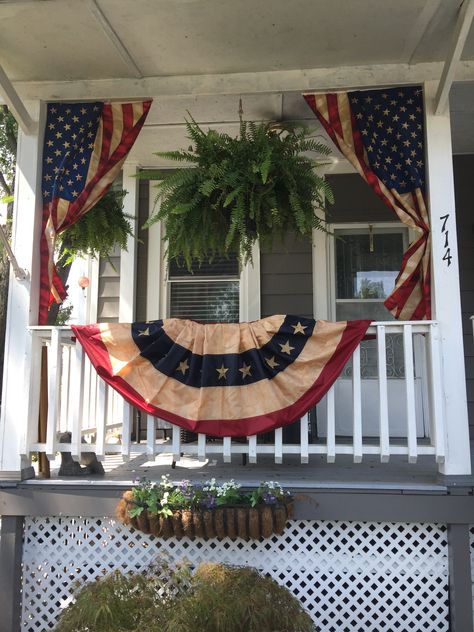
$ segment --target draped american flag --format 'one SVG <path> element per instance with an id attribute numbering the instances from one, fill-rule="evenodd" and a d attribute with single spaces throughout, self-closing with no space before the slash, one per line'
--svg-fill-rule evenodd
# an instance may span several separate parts
<path id="1" fill-rule="evenodd" d="M 127 103 L 107 103 L 99 102 L 77 103 L 48 103 L 47 110 L 43 155 L 42 185 L 43 207 L 43 219 L 40 250 L 41 254 L 39 324 L 46 324 L 49 306 L 53 300 L 60 302 L 66 297 L 66 292 L 54 266 L 54 252 L 56 235 L 72 225 L 94 206 L 107 191 L 119 173 L 126 157 L 134 143 L 150 109 L 151 100 L 141 102 Z"/>
<path id="2" fill-rule="evenodd" d="M 430 281 L 430 230 L 425 194 L 423 95 L 421 87 L 412 86 L 400 88 L 325 94 L 305 94 L 304 97 L 336 145 L 376 193 L 416 235 L 403 257 L 402 266 L 393 291 L 385 301 L 385 305 L 395 317 L 403 320 L 431 318 Z"/>

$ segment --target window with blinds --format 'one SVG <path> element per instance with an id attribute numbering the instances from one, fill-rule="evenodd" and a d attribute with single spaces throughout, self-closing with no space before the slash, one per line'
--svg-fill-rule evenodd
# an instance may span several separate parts
<path id="1" fill-rule="evenodd" d="M 223 257 L 215 258 L 212 262 L 193 265 L 193 274 L 190 274 L 184 262 L 174 261 L 170 264 L 168 281 L 169 285 L 169 317 L 190 319 L 202 322 L 239 322 L 239 267 L 237 258 L 233 256 L 228 258 Z"/>

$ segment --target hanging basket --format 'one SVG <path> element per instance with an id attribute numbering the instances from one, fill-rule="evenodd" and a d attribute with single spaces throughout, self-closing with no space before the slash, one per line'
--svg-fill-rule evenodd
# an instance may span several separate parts
<path id="1" fill-rule="evenodd" d="M 117 507 L 116 514 L 119 521 L 145 533 L 166 539 L 171 537 L 180 538 L 186 537 L 192 539 L 199 537 L 205 539 L 215 538 L 220 539 L 227 537 L 233 540 L 240 538 L 245 540 L 267 538 L 274 534 L 282 534 L 288 521 L 292 517 L 293 509 L 293 498 L 289 497 L 283 502 L 275 504 L 258 506 L 253 508 L 245 506 L 223 507 L 211 509 L 189 509 L 175 510 L 170 517 L 149 513 L 145 508 L 138 517 L 130 517 L 129 510 L 134 505 L 132 491 L 126 491 Z"/>

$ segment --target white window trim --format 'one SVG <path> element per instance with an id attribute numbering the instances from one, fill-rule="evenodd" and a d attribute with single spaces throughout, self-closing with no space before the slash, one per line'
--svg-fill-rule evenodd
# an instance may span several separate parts
<path id="1" fill-rule="evenodd" d="M 165 253 L 165 248 L 162 241 L 162 230 L 161 223 L 157 222 L 149 228 L 147 266 L 148 273 L 147 286 L 147 308 L 146 315 L 148 320 L 168 317 L 170 300 L 170 284 Z M 253 246 L 252 253 L 253 265 L 249 264 L 243 267 L 239 279 L 239 313 L 240 323 L 259 319 L 261 314 L 260 285 L 260 251 L 258 243 Z M 149 208 L 149 218 L 155 211 L 155 197 L 153 188 L 155 183 L 150 181 Z M 153 269 L 159 271 L 158 283 L 154 286 L 151 282 Z M 219 277 L 219 280 L 226 280 L 226 277 Z"/>
<path id="2" fill-rule="evenodd" d="M 336 223 L 329 225 L 328 229 L 330 233 L 342 230 L 367 230 L 370 223 L 374 231 L 387 232 L 402 232 L 404 235 L 404 252 L 408 246 L 410 239 L 408 227 L 401 222 L 397 221 L 391 222 L 365 222 Z M 327 238 L 327 253 L 328 285 L 327 291 L 328 301 L 328 307 L 329 319 L 336 320 L 336 283 L 335 248 L 334 237 L 330 235 L 325 235 Z M 378 299 L 374 299 L 375 302 L 384 302 Z M 367 302 L 371 299 L 363 299 Z"/>

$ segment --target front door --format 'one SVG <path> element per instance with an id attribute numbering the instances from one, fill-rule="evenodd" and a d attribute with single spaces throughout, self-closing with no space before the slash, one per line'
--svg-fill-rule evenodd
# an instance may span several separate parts
<path id="1" fill-rule="evenodd" d="M 329 249 L 330 265 L 332 318 L 336 320 L 369 319 L 376 321 L 388 321 L 394 319 L 382 303 L 392 290 L 401 265 L 402 257 L 408 242 L 408 231 L 401 225 L 337 225 L 333 230 L 334 236 L 330 238 L 331 245 Z M 391 437 L 406 436 L 406 418 L 403 346 L 402 334 L 388 334 L 386 339 L 389 410 L 389 428 Z M 367 437 L 379 435 L 378 374 L 376 340 L 370 340 L 361 344 L 362 409 L 363 435 Z M 335 386 L 336 418 L 336 434 L 340 436 L 351 436 L 353 431 L 352 398 L 352 364 L 349 360 Z M 417 428 L 418 436 L 424 436 L 422 376 L 423 340 L 415 341 L 415 383 Z M 318 424 L 320 432 L 325 430 Z"/>

